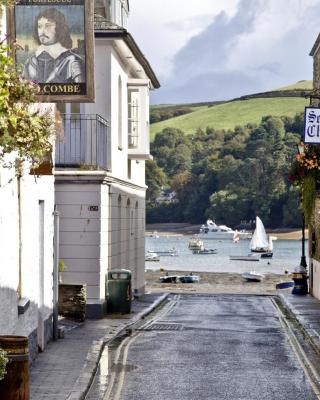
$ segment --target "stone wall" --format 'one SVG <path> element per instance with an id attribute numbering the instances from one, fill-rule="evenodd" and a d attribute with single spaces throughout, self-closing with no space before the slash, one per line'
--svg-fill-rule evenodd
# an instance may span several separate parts
<path id="1" fill-rule="evenodd" d="M 74 319 L 78 321 L 85 321 L 86 301 L 86 285 L 76 284 L 59 284 L 59 304 L 58 309 L 59 314 L 68 318 Z"/>

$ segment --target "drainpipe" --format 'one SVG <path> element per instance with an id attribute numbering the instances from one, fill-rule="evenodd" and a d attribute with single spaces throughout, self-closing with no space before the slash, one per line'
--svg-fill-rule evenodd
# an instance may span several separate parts
<path id="1" fill-rule="evenodd" d="M 21 176 L 20 173 L 17 177 L 17 186 L 18 208 L 18 234 L 19 248 L 18 259 L 19 267 L 18 282 L 18 286 L 17 291 L 19 299 L 21 299 L 22 295 L 22 209 L 21 188 Z"/>
<path id="2" fill-rule="evenodd" d="M 54 247 L 53 270 L 53 340 L 58 340 L 58 303 L 59 297 L 58 299 L 59 293 L 59 218 L 60 214 L 56 208 L 53 214 L 54 218 Z"/>

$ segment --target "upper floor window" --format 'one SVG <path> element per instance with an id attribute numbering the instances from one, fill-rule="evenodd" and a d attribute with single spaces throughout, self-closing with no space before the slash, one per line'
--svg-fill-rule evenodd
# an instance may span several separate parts
<path id="1" fill-rule="evenodd" d="M 118 81 L 118 148 L 121 150 L 123 148 L 122 137 L 122 131 L 123 127 L 122 120 L 123 116 L 122 109 L 123 105 L 122 104 L 122 80 L 120 75 L 119 74 Z"/>
<path id="2" fill-rule="evenodd" d="M 95 14 L 96 18 L 115 23 L 116 24 L 122 27 L 127 28 L 128 17 L 129 9 L 129 4 L 128 0 L 95 0 Z"/>
<path id="3" fill-rule="evenodd" d="M 139 129 L 139 89 L 129 89 L 128 92 L 128 148 L 134 148 L 138 147 Z"/>

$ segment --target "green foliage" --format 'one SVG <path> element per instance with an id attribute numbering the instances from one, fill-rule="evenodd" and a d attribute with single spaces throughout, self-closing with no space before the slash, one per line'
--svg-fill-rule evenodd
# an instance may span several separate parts
<path id="1" fill-rule="evenodd" d="M 183 221 L 197 223 L 201 223 L 208 217 L 232 226 L 238 225 L 241 220 L 252 220 L 258 214 L 268 227 L 293 226 L 300 224 L 299 211 L 297 205 L 294 210 L 288 208 L 298 204 L 298 190 L 291 189 L 288 178 L 288 166 L 296 151 L 295 144 L 299 141 L 300 133 L 295 133 L 303 120 L 303 114 L 291 117 L 263 117 L 258 125 L 248 123 L 245 127 L 238 126 L 227 131 L 210 128 L 198 129 L 191 135 L 185 136 L 179 129 L 167 128 L 156 135 L 151 148 L 155 163 L 162 168 L 167 177 L 171 189 L 175 191 L 178 203 L 173 205 L 169 212 L 158 212 L 160 206 L 147 213 L 147 217 L 152 217 L 153 222 L 166 222 L 171 215 L 171 222 Z M 150 172 L 148 179 L 152 181 L 152 172 Z"/>
<path id="2" fill-rule="evenodd" d="M 6 373 L 6 366 L 8 362 L 9 361 L 7 357 L 7 353 L 1 348 L 0 349 L 0 382 L 3 379 Z"/>
<path id="3" fill-rule="evenodd" d="M 169 222 L 183 222 L 183 218 L 181 206 L 180 208 L 178 204 L 172 203 L 170 204 L 163 204 L 157 205 L 153 204 L 149 204 L 146 211 L 146 218 L 149 223 L 155 223 L 160 221 L 164 223 Z"/>
<path id="4" fill-rule="evenodd" d="M 151 108 L 150 113 L 150 122 L 151 124 L 162 121 L 182 115 L 187 114 L 193 111 L 191 108 L 187 108 L 183 107 L 182 108 L 174 106 L 169 106 L 167 107 L 163 107 L 155 109 L 156 108 Z"/>
<path id="5" fill-rule="evenodd" d="M 65 264 L 63 260 L 61 259 L 59 259 L 58 264 L 58 268 L 59 272 L 63 272 L 65 268 Z"/>
<path id="6" fill-rule="evenodd" d="M 316 178 L 314 174 L 309 174 L 304 177 L 303 181 L 302 190 L 302 206 L 304 213 L 305 218 L 308 223 L 309 223 L 311 219 L 312 213 L 314 209 L 316 197 Z"/>
<path id="7" fill-rule="evenodd" d="M 199 129 L 205 130 L 207 126 L 216 129 L 214 130 L 229 129 L 233 130 L 237 125 L 245 126 L 248 124 L 259 124 L 263 116 L 267 115 L 278 116 L 285 116 L 294 117 L 296 113 L 301 112 L 308 104 L 308 100 L 302 98 L 286 97 L 282 98 L 262 98 L 234 101 L 210 107 L 200 107 L 191 113 L 164 121 L 152 124 L 150 130 L 152 140 L 156 134 L 164 129 L 170 127 L 184 131 L 188 135 L 193 134 Z"/>
<path id="8" fill-rule="evenodd" d="M 52 149 L 50 141 L 53 134 L 53 122 L 50 115 L 31 110 L 30 104 L 36 103 L 36 96 L 38 92 L 38 87 L 31 82 L 21 78 L 16 70 L 13 59 L 8 54 L 8 48 L 2 44 L 0 47 L 0 162 L 3 162 L 6 154 L 14 152 L 19 161 L 30 161 L 33 167 L 37 167 L 48 155 Z M 11 166 L 17 165 L 15 162 L 6 166 Z"/>
<path id="9" fill-rule="evenodd" d="M 162 168 L 160 168 L 154 160 L 146 160 L 146 184 L 148 188 L 146 195 L 146 200 L 149 202 L 154 203 L 156 199 L 160 194 L 161 190 L 167 183 L 167 177 L 165 173 Z"/>
<path id="10" fill-rule="evenodd" d="M 300 154 L 297 153 L 291 164 L 289 174 L 289 178 L 292 184 L 299 187 L 302 193 L 302 206 L 307 223 L 310 223 L 311 218 L 315 203 L 317 192 L 317 188 L 319 187 L 320 179 L 320 150 L 318 145 L 303 145 L 304 151 Z"/>

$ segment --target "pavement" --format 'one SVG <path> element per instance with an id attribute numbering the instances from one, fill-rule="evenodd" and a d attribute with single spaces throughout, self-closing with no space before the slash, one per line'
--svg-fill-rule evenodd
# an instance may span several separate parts
<path id="1" fill-rule="evenodd" d="M 45 351 L 40 353 L 30 369 L 30 400 L 82 400 L 90 386 L 104 348 L 114 338 L 127 330 L 132 325 L 149 314 L 168 298 L 169 293 L 150 293 L 132 301 L 132 309 L 130 314 L 109 316 L 99 320 L 88 320 L 80 324 L 66 320 L 59 321 L 64 333 L 64 338 L 49 343 Z M 279 298 L 291 317 L 295 319 L 314 346 L 320 356 L 320 301 L 310 295 L 294 295 L 286 292 L 278 295 Z"/>
<path id="2" fill-rule="evenodd" d="M 310 295 L 294 295 L 287 293 L 278 295 L 282 303 L 289 313 L 289 315 L 297 321 L 300 327 L 305 334 L 313 345 L 314 348 L 320 356 L 320 301 L 314 297 Z"/>
<path id="3" fill-rule="evenodd" d="M 98 320 L 87 320 L 83 323 L 76 323 L 69 320 L 60 320 L 59 327 L 64 331 L 64 337 L 55 341 L 50 342 L 44 352 L 39 354 L 30 369 L 30 400 L 82 400 L 90 386 L 104 348 L 114 338 L 127 330 L 132 325 L 145 317 L 167 299 L 169 293 L 150 293 L 133 300 L 130 314 L 114 314 Z"/>

